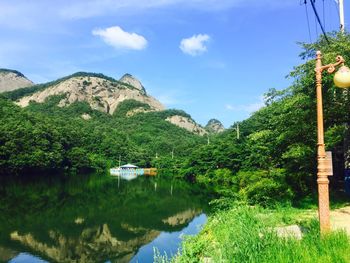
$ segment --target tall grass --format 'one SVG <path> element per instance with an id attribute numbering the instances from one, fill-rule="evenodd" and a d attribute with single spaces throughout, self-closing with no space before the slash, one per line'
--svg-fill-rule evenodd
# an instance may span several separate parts
<path id="1" fill-rule="evenodd" d="M 303 226 L 306 230 L 302 239 L 298 240 L 293 237 L 278 237 L 273 227 L 284 223 L 285 218 L 284 214 L 289 215 L 290 211 L 285 213 L 281 210 L 273 212 L 259 208 L 243 206 L 224 211 L 220 211 L 210 218 L 207 224 L 198 236 L 187 238 L 183 243 L 181 252 L 171 260 L 173 262 L 252 262 L 278 262 L 282 263 L 291 262 L 310 262 L 331 263 L 335 262 L 340 263 L 350 262 L 350 238 L 343 232 L 334 232 L 320 239 L 318 222 L 314 219 L 306 219 L 302 222 Z M 169 261 L 164 257 L 158 255 L 155 261 L 160 262 L 164 262 Z M 286 216 L 289 224 L 299 219 Z"/>

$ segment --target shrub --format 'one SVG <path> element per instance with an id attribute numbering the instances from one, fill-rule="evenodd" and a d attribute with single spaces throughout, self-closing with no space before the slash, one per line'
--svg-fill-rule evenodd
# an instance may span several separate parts
<path id="1" fill-rule="evenodd" d="M 287 185 L 286 180 L 287 175 L 285 169 L 273 169 L 269 170 L 247 171 L 242 171 L 238 172 L 234 178 L 234 183 L 238 191 L 238 196 L 245 201 L 251 204 L 260 204 L 265 206 L 270 205 L 283 200 L 287 200 L 292 198 L 293 194 L 289 186 Z"/>

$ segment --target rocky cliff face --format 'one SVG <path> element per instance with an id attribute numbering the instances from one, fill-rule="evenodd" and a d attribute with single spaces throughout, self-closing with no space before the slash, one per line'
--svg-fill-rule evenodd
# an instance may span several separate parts
<path id="1" fill-rule="evenodd" d="M 210 133 L 219 133 L 225 130 L 225 129 L 223 125 L 219 120 L 215 119 L 213 119 L 209 120 L 209 121 L 205 127 L 205 130 L 209 132 Z"/>
<path id="2" fill-rule="evenodd" d="M 26 78 L 23 74 L 17 71 L 13 70 L 4 69 L 0 69 L 0 92 L 11 91 L 19 88 L 28 87 L 34 85 L 31 81 Z"/>
<path id="3" fill-rule="evenodd" d="M 199 125 L 191 119 L 190 118 L 178 115 L 174 115 L 174 116 L 169 117 L 165 120 L 171 123 L 187 130 L 191 132 L 202 136 L 206 134 L 207 132 Z"/>
<path id="4" fill-rule="evenodd" d="M 120 81 L 114 81 L 109 78 L 105 78 L 97 76 L 90 76 L 85 73 L 85 75 L 72 77 L 64 80 L 28 96 L 20 98 L 16 103 L 25 108 L 29 103 L 31 101 L 42 103 L 51 96 L 62 96 L 62 99 L 59 101 L 58 106 L 63 107 L 71 104 L 77 101 L 83 101 L 88 102 L 92 109 L 102 111 L 111 114 L 113 114 L 121 102 L 132 99 L 149 105 L 151 110 L 158 111 L 163 110 L 164 106 L 154 98 L 148 95 L 140 82 L 129 74 L 123 76 Z"/>
<path id="5" fill-rule="evenodd" d="M 146 91 L 144 87 L 139 80 L 138 80 L 131 75 L 129 74 L 125 74 L 119 81 L 123 83 L 127 84 L 135 88 L 141 92 L 141 93 L 146 94 Z"/>

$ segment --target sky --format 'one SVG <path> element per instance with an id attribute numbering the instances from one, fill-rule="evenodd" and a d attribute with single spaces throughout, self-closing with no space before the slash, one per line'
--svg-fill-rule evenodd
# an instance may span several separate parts
<path id="1" fill-rule="evenodd" d="M 0 0 L 0 68 L 16 69 L 36 83 L 51 81 L 80 71 L 101 73 L 118 79 L 128 72 L 141 81 L 149 94 L 162 102 L 166 107 L 186 110 L 198 123 L 205 125 L 211 117 L 218 119 L 227 127 L 238 121 L 244 120 L 263 105 L 263 94 L 271 88 L 283 89 L 289 86 L 293 80 L 286 77 L 293 67 L 303 62 L 299 57 L 301 49 L 297 42 L 307 42 L 314 41 L 321 31 L 317 25 L 310 5 L 308 4 L 309 28 L 307 21 L 306 10 L 302 0 L 112 0 Z M 338 30 L 339 26 L 336 0 L 316 0 L 316 6 L 327 31 Z M 345 21 L 347 21 L 347 10 L 350 10 L 350 1 L 345 0 Z"/>

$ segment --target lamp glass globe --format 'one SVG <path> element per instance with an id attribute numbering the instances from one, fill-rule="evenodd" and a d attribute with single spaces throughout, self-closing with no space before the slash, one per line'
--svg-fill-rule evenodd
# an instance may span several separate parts
<path id="1" fill-rule="evenodd" d="M 349 88 L 350 86 L 350 70 L 348 67 L 344 66 L 341 66 L 338 71 L 335 73 L 334 78 L 334 83 L 337 87 L 342 88 Z"/>

